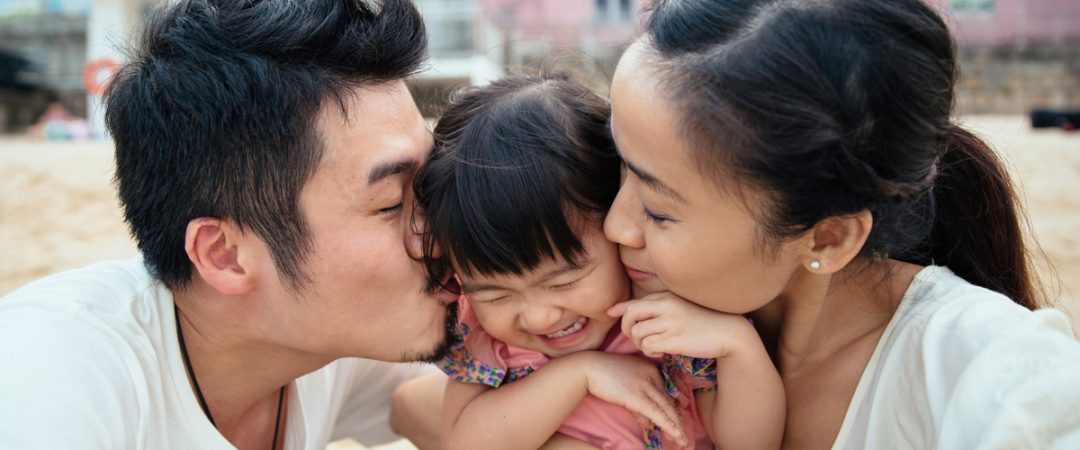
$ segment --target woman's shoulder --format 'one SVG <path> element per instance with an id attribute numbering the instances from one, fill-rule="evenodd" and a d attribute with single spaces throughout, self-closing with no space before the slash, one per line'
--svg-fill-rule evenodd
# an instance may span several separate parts
<path id="1" fill-rule="evenodd" d="M 928 266 L 917 274 L 883 336 L 878 349 L 881 358 L 907 358 L 916 357 L 930 369 L 939 367 L 950 373 L 946 378 L 957 376 L 976 362 L 983 366 L 1018 364 L 1014 359 L 1030 361 L 1034 358 L 1053 359 L 1056 354 L 1080 354 L 1080 348 L 1067 317 L 1060 311 L 1049 309 L 1031 311 L 1015 303 L 1002 294 L 968 283 L 944 267 Z"/>
<path id="2" fill-rule="evenodd" d="M 1067 318 L 1062 312 L 1051 309 L 1032 311 L 1020 306 L 1004 295 L 972 284 L 959 277 L 947 268 L 938 266 L 927 266 L 918 273 L 908 289 L 886 333 L 914 333 L 925 339 L 946 339 L 953 342 L 968 340 L 981 341 L 1003 335 L 1050 334 L 1063 334 L 1072 338 L 1071 327 Z"/>
<path id="3" fill-rule="evenodd" d="M 914 440 L 910 445 L 944 448 L 1051 448 L 1059 438 L 1075 444 L 1080 437 L 1080 413 L 1074 412 L 1080 396 L 1080 346 L 1064 314 L 1054 310 L 1029 311 L 1002 295 L 967 283 L 944 267 L 927 267 L 916 276 L 867 367 L 848 416 L 876 415 L 876 419 L 848 426 L 849 434 L 854 429 L 868 441 L 906 436 Z"/>

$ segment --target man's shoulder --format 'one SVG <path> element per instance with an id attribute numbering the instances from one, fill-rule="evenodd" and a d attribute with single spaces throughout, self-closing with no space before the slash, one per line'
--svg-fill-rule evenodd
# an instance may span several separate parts
<path id="1" fill-rule="evenodd" d="M 31 282 L 0 298 L 0 317 L 19 311 L 33 310 L 43 314 L 72 315 L 91 313 L 99 313 L 109 315 L 122 314 L 126 311 L 137 312 L 138 308 L 133 309 L 132 302 L 138 302 L 148 296 L 159 296 L 163 291 L 144 266 L 140 258 L 127 261 L 110 261 L 97 263 L 81 268 L 57 273 Z"/>
<path id="2" fill-rule="evenodd" d="M 37 360 L 38 370 L 49 370 L 50 365 L 69 371 L 90 370 L 76 364 L 82 362 L 89 366 L 114 364 L 120 367 L 143 366 L 152 361 L 156 346 L 153 329 L 161 323 L 161 304 L 168 292 L 151 278 L 138 259 L 126 262 L 105 262 L 57 274 L 32 282 L 0 299 L 0 353 L 12 355 L 19 354 Z M 95 355 L 98 361 L 82 358 L 86 354 Z"/>

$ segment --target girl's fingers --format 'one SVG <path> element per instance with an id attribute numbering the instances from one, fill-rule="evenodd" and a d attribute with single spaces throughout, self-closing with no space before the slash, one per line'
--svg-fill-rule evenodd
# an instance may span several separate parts
<path id="1" fill-rule="evenodd" d="M 671 427 L 677 430 L 677 432 L 670 434 L 680 445 L 684 446 L 688 445 L 687 436 L 681 414 L 679 412 L 677 404 L 674 399 L 667 395 L 666 390 L 663 386 L 663 380 L 658 381 L 661 386 L 653 386 L 657 389 L 651 389 L 647 391 L 647 394 L 653 402 L 661 406 L 665 411 L 670 421 L 669 423 Z"/>
<path id="2" fill-rule="evenodd" d="M 633 342 L 638 349 L 643 349 L 642 340 L 647 337 L 661 334 L 668 331 L 668 327 L 660 319 L 653 319 L 640 321 L 631 325 L 630 332 L 626 334 Z"/>
<path id="3" fill-rule="evenodd" d="M 629 398 L 626 406 L 631 412 L 639 414 L 649 421 L 655 424 L 665 433 L 681 443 L 687 440 L 680 424 L 681 421 L 676 409 L 669 401 L 655 402 L 650 394 L 645 393 L 630 399 Z"/>
<path id="4" fill-rule="evenodd" d="M 650 420 L 638 413 L 634 412 L 632 415 L 639 425 L 643 431 L 647 431 L 652 429 L 654 425 Z"/>
<path id="5" fill-rule="evenodd" d="M 650 386 L 646 390 L 646 394 L 652 401 L 663 409 L 669 420 L 668 426 L 676 430 L 675 432 L 667 431 L 682 445 L 686 445 L 686 434 L 684 426 L 682 422 L 682 416 L 679 412 L 677 402 L 667 394 L 664 378 L 657 371 L 650 378 Z"/>
<path id="6" fill-rule="evenodd" d="M 653 334 L 644 337 L 636 344 L 641 351 L 647 356 L 654 358 L 660 357 L 667 353 L 677 353 L 668 350 L 670 350 L 667 340 L 663 334 Z"/>
<path id="7" fill-rule="evenodd" d="M 656 316 L 647 305 L 637 301 L 626 302 L 631 303 L 623 312 L 621 323 L 621 331 L 627 336 L 632 336 L 632 327 L 639 322 L 650 319 Z"/>
<path id="8" fill-rule="evenodd" d="M 622 316 L 630 305 L 631 301 L 626 301 L 617 303 L 609 308 L 606 312 L 610 317 L 618 317 Z"/>

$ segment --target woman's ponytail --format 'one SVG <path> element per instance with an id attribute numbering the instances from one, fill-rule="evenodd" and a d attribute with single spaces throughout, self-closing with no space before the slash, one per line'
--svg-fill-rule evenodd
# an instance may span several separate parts
<path id="1" fill-rule="evenodd" d="M 929 257 L 936 264 L 946 266 L 959 276 L 972 283 L 1007 295 L 1017 303 L 1029 309 L 1036 309 L 1043 301 L 1036 288 L 1032 265 L 1027 255 L 1021 223 L 1022 213 L 1017 192 L 999 156 L 981 139 L 958 125 L 952 124 L 943 139 L 943 152 L 939 165 L 939 174 L 933 188 L 936 202 L 936 218 L 930 239 Z"/>

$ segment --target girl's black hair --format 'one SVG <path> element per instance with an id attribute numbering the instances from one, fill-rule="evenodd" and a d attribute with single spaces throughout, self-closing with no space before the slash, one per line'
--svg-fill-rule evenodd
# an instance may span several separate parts
<path id="1" fill-rule="evenodd" d="M 418 204 L 425 214 L 425 254 L 430 255 L 437 244 L 444 254 L 440 260 L 425 258 L 431 274 L 442 274 L 450 261 L 464 274 L 522 274 L 551 258 L 577 262 L 584 248 L 577 234 L 584 226 L 601 222 L 619 190 L 620 162 L 607 126 L 610 110 L 608 103 L 582 84 L 562 74 L 510 76 L 483 87 L 468 88 L 459 92 L 439 120 L 434 132 L 436 144 L 432 156 L 414 181 Z"/>
<path id="2" fill-rule="evenodd" d="M 770 203 L 761 220 L 766 240 L 773 243 L 801 234 L 826 217 L 869 210 L 874 225 L 862 254 L 925 264 L 944 265 L 972 283 L 1003 293 L 1029 309 L 1040 304 L 1021 233 L 1019 201 L 1001 161 L 983 141 L 951 121 L 955 86 L 958 76 L 955 45 L 941 16 L 920 0 L 659 0 L 648 22 L 646 40 L 669 99 L 677 106 L 701 169 L 714 178 L 733 177 L 735 182 L 761 189 Z"/>

